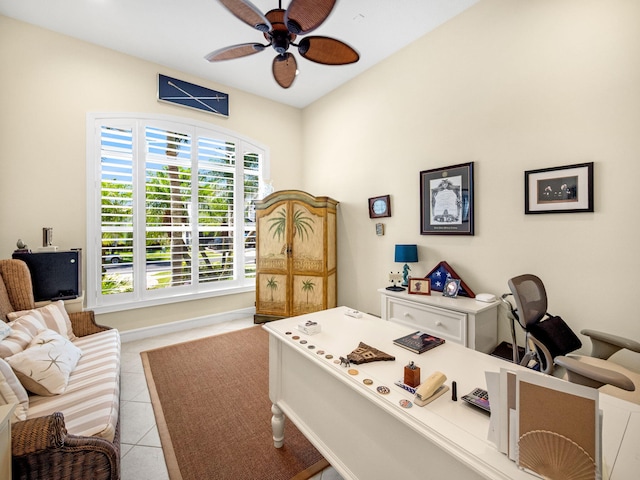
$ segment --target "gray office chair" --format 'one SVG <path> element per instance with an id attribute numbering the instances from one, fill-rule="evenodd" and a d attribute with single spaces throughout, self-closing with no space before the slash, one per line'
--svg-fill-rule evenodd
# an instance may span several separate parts
<path id="1" fill-rule="evenodd" d="M 580 348 L 582 344 L 576 335 L 562 319 L 547 312 L 547 296 L 543 282 L 535 275 L 526 274 L 512 278 L 508 282 L 511 293 L 504 294 L 501 299 L 506 306 L 511 320 L 511 328 L 514 363 L 526 366 L 537 366 L 542 373 L 551 374 L 554 368 L 554 364 L 564 368 L 569 381 L 597 388 L 608 385 L 600 390 L 640 404 L 640 390 L 636 390 L 636 385 L 640 385 L 640 375 L 608 360 L 610 356 L 623 348 L 640 353 L 640 343 L 614 335 L 590 330 L 582 330 L 581 333 L 590 337 L 592 344 L 591 356 L 566 355 Z M 516 321 L 525 331 L 525 352 L 521 360 L 518 350 L 515 331 Z M 509 295 L 514 297 L 516 308 L 508 299 Z M 628 394 L 618 389 L 639 394 Z"/>

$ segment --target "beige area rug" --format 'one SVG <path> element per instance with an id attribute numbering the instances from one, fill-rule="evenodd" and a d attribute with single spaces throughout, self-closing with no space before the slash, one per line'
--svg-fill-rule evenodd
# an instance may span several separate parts
<path id="1" fill-rule="evenodd" d="M 203 480 L 207 479 L 234 480 L 303 480 L 309 478 L 328 466 L 327 462 L 290 421 L 286 419 L 284 447 L 277 449 L 273 445 L 271 425 L 271 403 L 268 397 L 268 335 L 259 325 L 245 329 L 143 352 L 141 354 L 166 462 L 171 480 Z"/>

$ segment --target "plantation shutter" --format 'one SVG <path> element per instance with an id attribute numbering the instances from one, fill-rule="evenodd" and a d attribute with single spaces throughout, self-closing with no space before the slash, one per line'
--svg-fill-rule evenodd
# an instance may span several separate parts
<path id="1" fill-rule="evenodd" d="M 199 281 L 204 282 L 226 281 L 234 278 L 234 240 L 235 236 L 234 221 L 234 214 L 235 202 L 234 195 L 236 176 L 235 144 L 224 140 L 203 136 L 198 138 L 198 235 L 200 246 Z M 216 268 L 213 262 L 219 258 L 220 267 Z"/>
<path id="2" fill-rule="evenodd" d="M 192 201 L 191 135 L 148 126 L 145 129 L 145 247 L 144 252 L 147 289 L 173 288 L 191 284 L 191 261 L 193 249 L 191 218 L 190 214 Z M 153 254 L 159 250 L 169 255 L 158 258 Z"/>
<path id="3" fill-rule="evenodd" d="M 89 194 L 89 210 L 96 213 L 96 221 L 87 221 L 89 231 L 87 245 L 88 277 L 87 284 L 87 305 L 91 307 L 122 304 L 197 294 L 220 289 L 255 287 L 255 214 L 253 206 L 261 191 L 261 177 L 264 160 L 264 150 L 226 132 L 222 133 L 202 126 L 170 121 L 115 117 L 95 120 L 97 138 L 88 143 L 98 147 L 94 157 L 99 159 L 95 167 L 88 168 L 88 175 L 98 188 L 95 195 Z"/>
<path id="4" fill-rule="evenodd" d="M 134 217 L 133 180 L 134 176 L 133 167 L 133 129 L 102 126 L 100 130 L 100 144 L 101 194 L 100 211 L 101 275 L 102 295 L 108 295 L 129 292 L 133 290 L 133 275 L 114 276 L 110 270 L 116 265 L 132 265 L 132 255 L 134 244 Z"/>

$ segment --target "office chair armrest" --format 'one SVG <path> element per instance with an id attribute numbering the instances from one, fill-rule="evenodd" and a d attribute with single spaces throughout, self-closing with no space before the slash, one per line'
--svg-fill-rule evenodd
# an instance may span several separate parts
<path id="1" fill-rule="evenodd" d="M 568 378 L 570 382 L 597 388 L 607 384 L 629 391 L 635 391 L 635 386 L 631 379 L 621 373 L 585 363 L 573 358 L 565 356 L 559 356 L 554 359 L 554 363 L 559 366 L 565 368 Z"/>
<path id="2" fill-rule="evenodd" d="M 640 353 L 640 343 L 630 339 L 607 333 L 586 329 L 581 331 L 582 334 L 589 336 L 592 342 L 592 349 L 591 356 L 596 358 L 607 359 L 616 352 L 623 348 Z"/>

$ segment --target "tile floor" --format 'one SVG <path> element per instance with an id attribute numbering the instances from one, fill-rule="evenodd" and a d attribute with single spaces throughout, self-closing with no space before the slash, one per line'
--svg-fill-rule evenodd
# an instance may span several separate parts
<path id="1" fill-rule="evenodd" d="M 122 344 L 121 393 L 121 480 L 168 480 L 168 476 L 153 412 L 141 361 L 140 352 L 167 345 L 253 326 L 253 318 L 247 318 L 215 324 L 205 327 L 128 342 Z M 312 478 L 312 480 L 341 480 L 340 474 L 330 467 Z"/>

